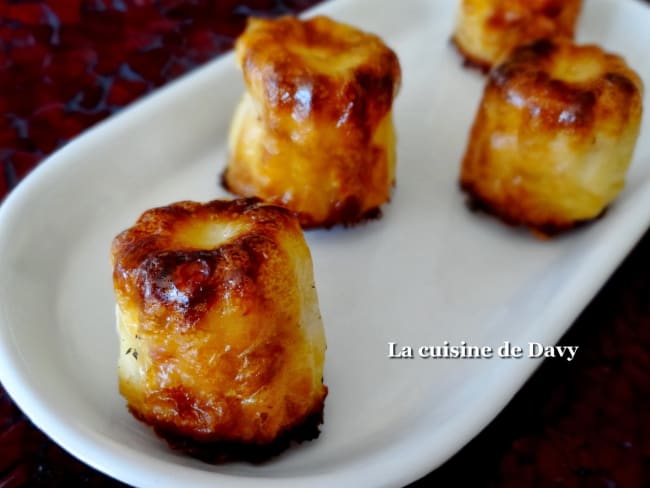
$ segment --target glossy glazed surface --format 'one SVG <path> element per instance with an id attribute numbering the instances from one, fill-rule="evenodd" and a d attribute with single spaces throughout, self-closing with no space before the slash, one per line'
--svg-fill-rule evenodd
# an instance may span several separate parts
<path id="1" fill-rule="evenodd" d="M 378 37 L 322 16 L 303 21 L 288 16 L 277 20 L 253 20 L 236 44 L 236 59 L 243 72 L 248 91 L 236 110 L 230 130 L 230 160 L 224 176 L 224 185 L 236 194 L 256 197 L 287 207 L 297 215 L 304 227 L 330 227 L 337 224 L 351 224 L 380 215 L 380 206 L 389 201 L 395 180 L 395 135 L 391 107 L 400 85 L 401 71 L 397 55 Z"/>
<path id="2" fill-rule="evenodd" d="M 534 229 L 551 232 L 572 227 L 576 224 L 599 216 L 623 189 L 639 133 L 642 114 L 643 83 L 634 70 L 628 66 L 622 57 L 608 53 L 596 45 L 577 46 L 568 41 L 559 40 L 551 41 L 544 40 L 517 48 L 506 60 L 491 71 L 469 138 L 460 176 L 461 185 L 476 202 L 510 223 L 526 225 Z"/>
<path id="3" fill-rule="evenodd" d="M 251 452 L 258 446 L 271 444 L 285 433 L 299 427 L 310 417 L 321 417 L 327 389 L 322 383 L 326 344 L 313 275 L 311 257 L 297 220 L 286 210 L 250 200 L 217 201 L 206 204 L 184 202 L 146 211 L 130 229 L 114 238 L 111 255 L 114 267 L 113 280 L 116 293 L 120 339 L 119 368 L 120 393 L 127 399 L 130 411 L 162 435 L 194 442 L 193 451 L 215 451 L 202 456 L 209 460 L 221 460 L 234 454 L 227 447 L 204 444 L 231 442 L 251 445 Z"/>
<path id="4" fill-rule="evenodd" d="M 582 6 L 582 0 L 460 0 L 453 40 L 457 47 L 469 63 L 484 68 L 489 68 L 496 64 L 516 46 L 534 41 L 541 38 L 558 37 L 573 38 L 577 22 Z"/>

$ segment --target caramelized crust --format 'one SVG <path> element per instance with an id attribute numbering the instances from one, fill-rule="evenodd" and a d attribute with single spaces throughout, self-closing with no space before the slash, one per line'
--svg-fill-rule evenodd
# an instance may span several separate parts
<path id="1" fill-rule="evenodd" d="M 378 37 L 323 17 L 302 21 L 290 16 L 274 20 L 250 19 L 246 30 L 236 43 L 236 58 L 243 71 L 247 90 L 233 118 L 230 135 L 230 161 L 223 178 L 224 187 L 241 196 L 257 196 L 268 202 L 285 206 L 298 216 L 303 227 L 327 227 L 337 224 L 351 224 L 379 214 L 379 207 L 389 200 L 395 177 L 395 139 L 391 108 L 399 87 L 401 74 L 397 56 Z"/>
<path id="2" fill-rule="evenodd" d="M 545 40 L 517 48 L 504 63 L 492 70 L 471 132 L 461 171 L 461 185 L 481 206 L 497 214 L 507 222 L 526 225 L 537 230 L 560 230 L 599 216 L 622 189 L 639 132 L 642 112 L 642 82 L 621 57 L 606 53 L 596 46 L 576 46 L 567 40 Z"/>
<path id="3" fill-rule="evenodd" d="M 183 436 L 158 426 L 154 426 L 156 433 L 168 442 L 171 448 L 181 451 L 208 463 L 214 464 L 233 461 L 245 461 L 253 463 L 262 463 L 286 450 L 293 442 L 301 442 L 316 439 L 320 434 L 320 426 L 323 422 L 323 414 L 322 409 L 309 415 L 300 425 L 284 431 L 271 442 L 264 444 L 253 444 L 241 441 L 228 441 L 204 442 Z M 138 412 L 132 411 L 135 417 L 138 418 Z"/>
<path id="4" fill-rule="evenodd" d="M 321 417 L 327 389 L 322 382 L 325 342 L 312 271 L 311 257 L 297 219 L 284 209 L 251 199 L 208 203 L 182 202 L 145 212 L 133 227 L 116 236 L 111 249 L 120 337 L 119 385 L 131 412 L 177 446 L 217 461 L 245 451 L 241 446 L 257 446 L 251 453 L 274 452 L 295 434 L 303 439 L 317 436 L 317 430 L 300 427 Z"/>
<path id="5" fill-rule="evenodd" d="M 462 0 L 457 19 L 456 28 L 452 39 L 469 64 L 477 66 L 487 70 L 504 58 L 515 47 L 543 38 L 564 37 L 572 39 L 574 35 L 575 25 L 581 9 L 581 0 Z"/>

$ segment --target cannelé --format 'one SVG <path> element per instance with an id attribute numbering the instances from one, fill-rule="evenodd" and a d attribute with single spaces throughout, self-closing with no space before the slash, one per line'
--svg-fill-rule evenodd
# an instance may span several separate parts
<path id="1" fill-rule="evenodd" d="M 452 39 L 458 49 L 468 63 L 487 70 L 496 64 L 514 48 L 520 45 L 529 43 L 539 39 L 556 37 L 573 38 L 577 19 L 581 10 L 581 0 L 460 0 L 455 30 Z"/>
<path id="2" fill-rule="evenodd" d="M 285 448 L 291 442 L 317 437 L 327 390 L 322 378 L 326 344 L 314 282 L 311 256 L 297 219 L 288 210 L 249 199 L 204 203 L 182 202 L 144 212 L 137 222 L 114 239 L 111 251 L 120 343 L 119 388 L 132 414 L 152 427 L 174 447 L 210 462 L 238 459 L 261 461 Z"/>
<path id="3" fill-rule="evenodd" d="M 234 194 L 247 197 L 256 196 L 268 202 L 284 206 L 296 214 L 304 228 L 353 224 L 379 215 L 381 205 L 389 201 L 395 180 L 396 155 L 392 105 L 400 85 L 401 73 L 397 55 L 378 37 L 322 16 L 304 20 L 288 16 L 277 19 L 250 19 L 245 31 L 236 44 L 236 59 L 242 70 L 247 90 L 237 108 L 231 125 L 229 141 L 230 157 L 221 181 Z"/>
<path id="4" fill-rule="evenodd" d="M 638 136 L 641 122 L 643 85 L 639 77 L 620 56 L 608 53 L 593 45 L 577 46 L 567 40 L 542 40 L 515 49 L 510 57 L 491 71 L 470 135 L 461 170 L 460 184 L 476 203 L 512 224 L 522 224 L 544 233 L 552 233 L 598 217 L 622 190 Z"/>

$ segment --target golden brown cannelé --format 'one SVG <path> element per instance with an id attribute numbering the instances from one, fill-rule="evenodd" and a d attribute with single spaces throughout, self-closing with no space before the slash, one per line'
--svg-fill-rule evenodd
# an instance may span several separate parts
<path id="1" fill-rule="evenodd" d="M 479 204 L 510 223 L 521 224 L 545 232 L 565 229 L 599 216 L 622 190 L 640 129 L 643 86 L 639 77 L 620 56 L 608 53 L 593 45 L 576 46 L 567 40 L 542 40 L 516 49 L 508 59 L 491 72 L 472 128 L 462 166 L 460 180 L 462 188 Z"/>
<path id="2" fill-rule="evenodd" d="M 132 227 L 115 237 L 111 251 L 120 343 L 119 388 L 134 416 L 150 425 L 171 444 L 211 462 L 240 457 L 257 459 L 275 453 L 297 437 L 299 441 L 317 436 L 327 390 L 322 380 L 326 344 L 313 277 L 311 256 L 297 219 L 285 209 L 264 204 L 253 198 L 205 203 L 182 202 L 146 211 Z"/>
<path id="3" fill-rule="evenodd" d="M 353 224 L 380 214 L 380 206 L 389 200 L 395 180 L 395 134 L 392 118 L 392 105 L 402 79 L 397 55 L 376 36 L 320 16 L 305 21 L 289 16 L 273 20 L 250 19 L 246 30 L 236 43 L 236 59 L 243 72 L 247 90 L 236 111 L 231 125 L 229 143 L 230 159 L 222 180 L 226 188 L 240 196 L 254 196 L 290 209 L 305 228 Z"/>
<path id="4" fill-rule="evenodd" d="M 581 0 L 461 0 L 454 33 L 452 39 L 468 63 L 487 70 L 499 62 L 514 48 L 520 45 L 544 38 L 563 37 L 573 39 L 577 19 L 581 10 Z"/>

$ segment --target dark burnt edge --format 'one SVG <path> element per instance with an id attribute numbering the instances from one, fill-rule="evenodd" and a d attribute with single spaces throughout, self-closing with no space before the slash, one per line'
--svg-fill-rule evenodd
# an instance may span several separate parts
<path id="1" fill-rule="evenodd" d="M 492 68 L 491 64 L 477 58 L 471 55 L 464 50 L 459 44 L 454 35 L 449 38 L 449 43 L 453 46 L 458 54 L 463 60 L 462 64 L 464 68 L 471 69 L 478 71 L 483 75 L 487 75 L 491 70 Z"/>
<path id="2" fill-rule="evenodd" d="M 340 225 L 346 228 L 350 228 L 367 223 L 372 220 L 379 220 L 383 215 L 381 206 L 377 206 L 352 216 L 344 216 L 341 218 L 331 218 L 319 223 L 314 223 L 308 215 L 300 212 L 291 212 L 298 219 L 303 230 L 313 230 L 324 229 L 329 230 Z M 218 177 L 219 185 L 224 189 L 234 195 L 238 194 L 231 189 L 227 181 L 227 176 L 228 168 L 226 167 Z M 287 209 L 280 204 L 266 202 L 272 205 L 281 206 L 279 207 Z M 264 200 L 258 197 L 251 197 L 263 202 Z M 393 182 L 393 188 L 397 185 Z M 389 198 L 386 203 L 391 202 Z"/>
<path id="3" fill-rule="evenodd" d="M 223 170 L 218 176 L 218 186 L 220 186 L 225 190 L 230 193 L 234 195 L 236 195 L 236 193 L 232 190 L 228 184 L 227 179 L 228 166 L 226 166 Z"/>
<path id="4" fill-rule="evenodd" d="M 321 229 L 330 230 L 338 226 L 349 228 L 356 227 L 367 223 L 372 220 L 379 220 L 383 215 L 380 205 L 367 210 L 366 211 L 351 218 L 335 219 L 337 218 L 328 219 L 319 223 L 312 222 L 308 216 L 299 212 L 294 212 L 294 215 L 300 220 L 302 229 L 308 231 Z"/>
<path id="5" fill-rule="evenodd" d="M 603 77 L 606 81 L 612 84 L 618 88 L 622 93 L 629 97 L 634 95 L 639 92 L 636 84 L 627 76 L 623 74 L 616 72 L 612 71 L 608 71 Z"/>
<path id="6" fill-rule="evenodd" d="M 496 218 L 505 224 L 513 228 L 520 228 L 525 227 L 536 237 L 542 240 L 553 238 L 566 233 L 572 230 L 584 227 L 595 221 L 600 220 L 607 212 L 609 206 L 605 207 L 601 213 L 592 218 L 563 223 L 553 222 L 547 222 L 543 224 L 531 224 L 521 219 L 514 218 L 509 214 L 502 211 L 490 202 L 477 194 L 474 190 L 471 184 L 459 180 L 459 189 L 464 192 L 466 197 L 465 204 L 468 210 L 474 213 L 483 213 Z"/>
<path id="7" fill-rule="evenodd" d="M 553 37 L 540 37 L 527 42 L 526 42 L 515 47 L 511 52 L 508 58 L 511 60 L 515 60 L 518 62 L 531 62 L 535 63 L 553 56 L 559 48 Z"/>
<path id="8" fill-rule="evenodd" d="M 261 464 L 272 459 L 288 449 L 291 445 L 313 440 L 320 436 L 320 427 L 323 423 L 323 418 L 325 399 L 324 397 L 318 409 L 307 415 L 302 422 L 282 432 L 272 442 L 264 444 L 248 443 L 241 441 L 199 441 L 179 434 L 170 429 L 154 425 L 153 430 L 157 436 L 167 442 L 170 448 L 188 455 L 209 464 L 218 464 L 230 462 L 247 462 L 253 464 Z M 146 424 L 150 424 L 135 410 L 128 405 L 129 412 L 137 419 Z"/>
<path id="9" fill-rule="evenodd" d="M 557 48 L 551 39 L 543 37 L 527 42 L 512 49 L 509 55 L 501 59 L 500 63 L 491 64 L 472 55 L 462 48 L 453 34 L 449 40 L 450 44 L 454 47 L 457 52 L 463 59 L 463 65 L 465 68 L 477 70 L 483 75 L 487 75 L 493 72 L 502 66 L 514 62 L 520 62 L 520 58 L 523 54 L 529 57 L 536 56 L 539 58 L 549 55 Z"/>

